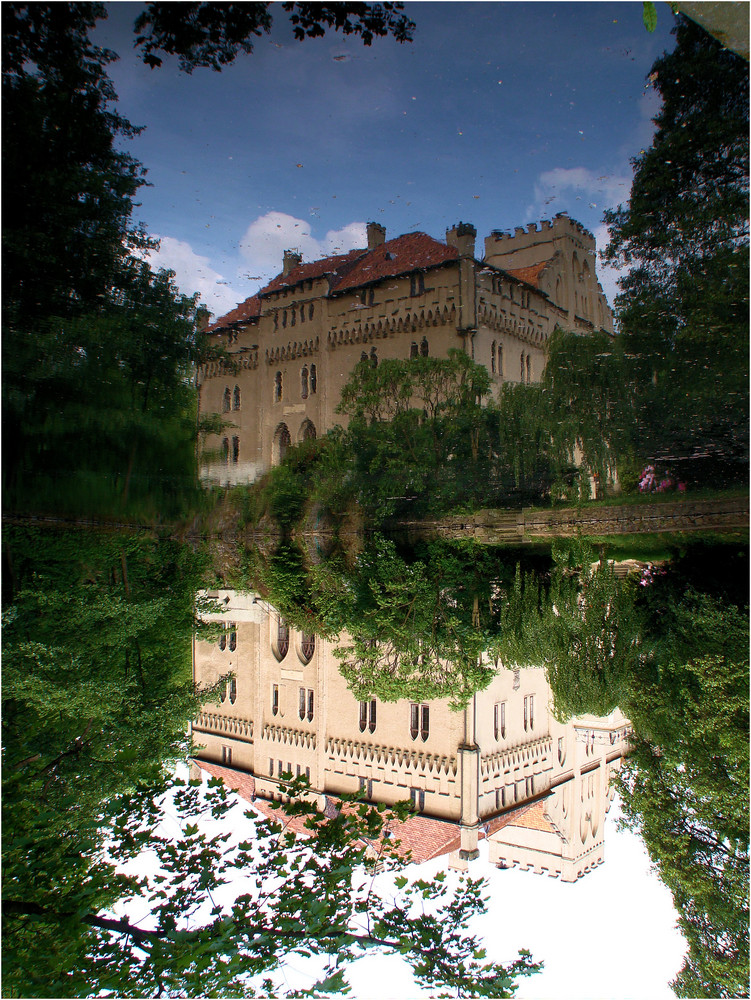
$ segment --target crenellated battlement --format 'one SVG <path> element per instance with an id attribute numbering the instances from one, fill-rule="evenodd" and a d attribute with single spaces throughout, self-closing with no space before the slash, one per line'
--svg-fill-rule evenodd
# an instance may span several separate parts
<path id="1" fill-rule="evenodd" d="M 586 242 L 590 240 L 594 249 L 594 236 L 580 223 L 570 217 L 565 213 L 558 213 L 553 220 L 545 220 L 529 223 L 526 227 L 516 226 L 513 232 L 494 229 L 486 240 L 486 252 L 491 244 L 499 252 L 504 253 L 541 242 L 537 237 L 541 235 L 552 238 L 558 238 L 566 236 L 574 236 Z"/>

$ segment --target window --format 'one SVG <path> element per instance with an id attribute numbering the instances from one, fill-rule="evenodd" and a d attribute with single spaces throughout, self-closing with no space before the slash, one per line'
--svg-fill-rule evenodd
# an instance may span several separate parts
<path id="1" fill-rule="evenodd" d="M 223 412 L 229 412 L 231 407 L 231 396 L 229 387 L 226 387 L 223 396 L 223 407 L 222 405 Z"/>
<path id="2" fill-rule="evenodd" d="M 229 685 L 229 700 L 231 704 L 235 703 L 237 695 L 237 685 L 236 678 L 231 678 Z"/>
<path id="3" fill-rule="evenodd" d="M 372 779 L 361 778 L 359 780 L 359 788 L 360 792 L 364 792 L 367 800 L 372 800 L 372 789 L 373 783 Z"/>
<path id="4" fill-rule="evenodd" d="M 300 310 L 300 323 L 304 322 L 305 318 L 305 309 L 304 305 L 301 305 Z"/>
<path id="5" fill-rule="evenodd" d="M 529 712 L 530 730 L 534 730 L 534 695 L 529 695 Z"/>
<path id="6" fill-rule="evenodd" d="M 376 700 L 374 699 L 369 702 L 365 701 L 360 702 L 359 707 L 359 728 L 362 733 L 367 728 L 371 733 L 375 732 L 377 722 L 376 713 Z"/>
<path id="7" fill-rule="evenodd" d="M 359 704 L 359 728 L 360 732 L 364 732 L 367 727 L 368 717 L 368 702 L 362 700 Z"/>
<path id="8" fill-rule="evenodd" d="M 227 636 L 225 631 L 220 638 L 219 645 L 221 651 L 225 651 L 227 646 Z"/>
<path id="9" fill-rule="evenodd" d="M 496 740 L 505 739 L 506 731 L 506 702 L 494 704 L 494 735 Z"/>
<path id="10" fill-rule="evenodd" d="M 231 765 L 232 761 L 232 751 L 231 747 L 226 746 L 222 746 L 222 763 L 227 765 Z"/>
<path id="11" fill-rule="evenodd" d="M 316 366 L 314 363 L 310 368 L 310 393 L 315 394 L 317 390 L 317 375 Z"/>
<path id="12" fill-rule="evenodd" d="M 525 733 L 528 729 L 529 721 L 529 697 L 525 695 L 523 706 L 524 709 L 523 722 Z"/>
<path id="13" fill-rule="evenodd" d="M 528 797 L 532 794 L 532 783 L 530 777 L 525 777 L 525 796 Z"/>
<path id="14" fill-rule="evenodd" d="M 412 806 L 415 811 L 421 812 L 424 810 L 425 802 L 425 793 L 424 789 L 410 788 L 410 795 Z"/>
<path id="15" fill-rule="evenodd" d="M 526 356 L 526 382 L 529 384 L 531 380 L 531 369 L 530 356 L 528 353 Z"/>
<path id="16" fill-rule="evenodd" d="M 282 382 L 282 374 L 279 370 L 275 375 L 274 394 L 274 399 L 277 403 L 282 400 L 283 391 Z"/>
<path id="17" fill-rule="evenodd" d="M 524 381 L 525 370 L 524 359 L 524 354 L 522 351 L 520 362 L 520 381 Z"/>
<path id="18" fill-rule="evenodd" d="M 223 704 L 227 695 L 227 685 L 222 683 L 220 691 L 220 700 Z"/>
<path id="19" fill-rule="evenodd" d="M 233 409 L 237 411 L 240 410 L 241 399 L 240 388 L 236 385 L 234 389 L 233 396 Z"/>
<path id="20" fill-rule="evenodd" d="M 279 713 L 279 689 L 278 685 L 273 685 L 272 690 L 272 715 L 275 716 Z"/>
<path id="21" fill-rule="evenodd" d="M 314 314 L 314 305 L 311 303 L 309 306 L 308 315 L 308 319 L 312 321 Z"/>
<path id="22" fill-rule="evenodd" d="M 312 721 L 314 716 L 314 690 L 308 690 L 308 702 L 307 717 L 308 721 Z"/>
<path id="23" fill-rule="evenodd" d="M 280 779 L 283 772 L 283 765 L 281 760 L 277 760 L 277 775 Z"/>
<path id="24" fill-rule="evenodd" d="M 429 357 L 429 344 L 427 338 L 424 336 L 421 341 L 420 348 L 420 353 L 422 357 Z"/>
<path id="25" fill-rule="evenodd" d="M 410 346 L 410 360 L 419 357 L 419 350 L 417 342 L 412 342 Z"/>
<path id="26" fill-rule="evenodd" d="M 491 347 L 491 373 L 494 374 L 496 373 L 496 341 L 493 341 Z"/>
<path id="27" fill-rule="evenodd" d="M 307 664 L 311 659 L 315 650 L 315 634 L 303 633 L 301 637 L 300 651 L 302 660 Z"/>
<path id="28" fill-rule="evenodd" d="M 222 444 L 222 462 L 225 466 L 229 464 L 229 439 L 224 437 Z"/>
<path id="29" fill-rule="evenodd" d="M 232 460 L 233 464 L 237 464 L 239 460 L 240 441 L 238 436 L 233 436 L 232 441 Z"/>
<path id="30" fill-rule="evenodd" d="M 366 305 L 374 305 L 374 288 L 369 289 L 363 289 L 360 294 L 360 300 L 361 304 Z"/>
<path id="31" fill-rule="evenodd" d="M 287 655 L 289 648 L 289 627 L 285 621 L 280 617 L 277 622 L 277 629 L 276 642 L 273 648 L 275 655 L 279 661 L 283 660 Z"/>
<path id="32" fill-rule="evenodd" d="M 368 726 L 370 733 L 374 733 L 376 728 L 376 700 L 374 699 L 370 701 L 369 721 Z"/>
<path id="33" fill-rule="evenodd" d="M 232 653 L 236 650 L 237 646 L 237 636 L 236 625 L 233 623 L 227 623 L 230 630 L 229 637 L 229 649 Z"/>
<path id="34" fill-rule="evenodd" d="M 499 376 L 503 376 L 503 348 L 502 344 L 499 344 L 497 350 L 497 373 Z"/>
<path id="35" fill-rule="evenodd" d="M 274 769 L 274 760 L 270 758 L 269 761 L 269 776 L 273 777 Z"/>
<path id="36" fill-rule="evenodd" d="M 564 738 L 559 738 L 558 743 L 558 760 L 560 765 L 564 764 L 566 757 L 565 741 Z"/>
<path id="37" fill-rule="evenodd" d="M 310 768 L 308 767 L 306 767 L 305 771 L 307 780 L 310 781 Z"/>
<path id="38" fill-rule="evenodd" d="M 410 276 L 410 295 L 413 296 L 423 294 L 425 290 L 424 278 L 424 274 L 415 274 Z"/>
<path id="39" fill-rule="evenodd" d="M 285 309 L 282 314 L 282 327 L 286 329 L 287 323 L 287 312 Z"/>
<path id="40" fill-rule="evenodd" d="M 299 717 L 301 721 L 304 720 L 306 712 L 306 689 L 301 687 L 299 690 Z"/>
<path id="41" fill-rule="evenodd" d="M 369 359 L 371 367 L 377 367 L 378 363 L 377 351 L 375 346 L 371 347 L 370 355 Z"/>
<path id="42" fill-rule="evenodd" d="M 307 399 L 308 395 L 308 370 L 306 366 L 301 369 L 301 395 L 302 399 Z"/>
<path id="43" fill-rule="evenodd" d="M 417 737 L 418 733 L 423 741 L 427 741 L 429 734 L 429 706 L 426 704 L 418 705 L 414 703 L 410 705 L 410 728 L 411 736 L 414 741 Z"/>

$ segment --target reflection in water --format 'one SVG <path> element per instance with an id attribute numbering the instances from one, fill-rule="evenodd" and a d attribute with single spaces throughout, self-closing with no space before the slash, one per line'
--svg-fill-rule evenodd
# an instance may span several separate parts
<path id="1" fill-rule="evenodd" d="M 543 669 L 498 670 L 484 689 L 472 694 L 464 708 L 453 710 L 447 697 L 428 701 L 360 699 L 348 688 L 334 653 L 343 636 L 316 640 L 310 656 L 310 635 L 291 629 L 271 606 L 252 595 L 220 590 L 209 594 L 224 610 L 212 618 L 238 634 L 235 655 L 215 643 L 195 641 L 195 682 L 212 687 L 231 674 L 237 697 L 204 706 L 193 727 L 194 741 L 202 747 L 195 759 L 206 764 L 222 764 L 253 778 L 242 786 L 265 800 L 279 800 L 282 774 L 307 775 L 324 812 L 339 795 L 361 791 L 367 800 L 389 805 L 410 799 L 416 815 L 401 826 L 397 834 L 416 862 L 449 853 L 456 868 L 477 856 L 479 839 L 488 838 L 494 863 L 530 867 L 572 881 L 603 861 L 603 821 L 612 794 L 610 776 L 627 749 L 628 722 L 617 709 L 604 718 L 586 715 L 562 724 L 550 712 L 550 691 Z"/>

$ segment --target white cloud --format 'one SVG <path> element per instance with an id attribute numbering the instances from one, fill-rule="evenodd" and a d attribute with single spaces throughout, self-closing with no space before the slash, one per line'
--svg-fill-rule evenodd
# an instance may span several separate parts
<path id="1" fill-rule="evenodd" d="M 321 241 L 312 236 L 310 223 L 281 212 L 272 211 L 254 220 L 248 227 L 240 243 L 240 252 L 250 272 L 250 278 L 267 280 L 281 271 L 284 250 L 294 249 L 301 253 L 304 261 L 313 261 L 332 254 L 343 253 L 355 248 L 367 246 L 366 224 L 362 222 L 353 222 L 339 230 L 330 230 Z"/>
<path id="2" fill-rule="evenodd" d="M 246 298 L 247 294 L 232 288 L 224 277 L 209 266 L 209 258 L 198 255 L 189 244 L 170 237 L 156 237 L 160 242 L 159 251 L 148 251 L 145 255 L 154 271 L 163 268 L 175 271 L 175 281 L 180 291 L 189 296 L 199 291 L 201 302 L 205 304 L 214 315 L 221 315 L 229 311 Z"/>
<path id="3" fill-rule="evenodd" d="M 565 210 L 576 217 L 576 202 L 583 202 L 586 207 L 601 210 L 624 203 L 628 200 L 631 184 L 631 175 L 619 174 L 597 174 L 585 167 L 565 168 L 558 167 L 540 174 L 534 186 L 534 204 L 527 210 L 530 216 L 539 217 L 540 213 L 548 215 Z"/>
<path id="4" fill-rule="evenodd" d="M 609 229 L 604 223 L 595 229 L 593 234 L 595 238 L 598 253 L 597 270 L 597 276 L 610 305 L 613 306 L 615 297 L 619 292 L 617 283 L 620 277 L 627 273 L 627 269 L 619 271 L 612 267 L 608 266 L 599 259 L 599 255 L 608 245 L 610 238 Z"/>

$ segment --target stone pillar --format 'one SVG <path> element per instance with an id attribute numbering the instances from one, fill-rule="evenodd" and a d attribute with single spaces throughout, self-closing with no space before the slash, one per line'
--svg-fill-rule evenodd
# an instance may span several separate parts
<path id="1" fill-rule="evenodd" d="M 460 860 L 472 860 L 478 857 L 479 805 L 480 749 L 476 742 L 476 697 L 474 695 L 464 711 L 464 739 L 458 750 L 458 761 L 460 769 L 461 791 L 461 815 L 460 819 L 461 841 L 459 855 Z"/>

